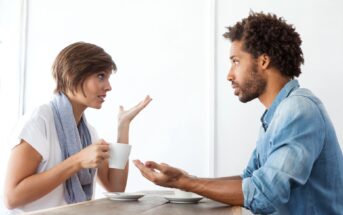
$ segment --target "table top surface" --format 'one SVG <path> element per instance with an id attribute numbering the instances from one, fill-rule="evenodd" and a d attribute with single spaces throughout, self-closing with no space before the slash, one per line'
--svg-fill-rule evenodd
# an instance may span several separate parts
<path id="1" fill-rule="evenodd" d="M 25 213 L 31 215 L 60 214 L 69 215 L 74 214 L 91 215 L 95 214 L 100 215 L 119 215 L 123 214 L 128 215 L 145 214 L 143 215 L 156 214 L 170 215 L 181 214 L 185 214 L 190 215 L 194 214 L 198 215 L 209 214 L 214 214 L 218 215 L 222 214 L 229 215 L 251 215 L 252 213 L 244 208 L 236 206 L 231 206 L 207 199 L 207 198 L 202 199 L 199 203 L 180 204 L 171 203 L 163 196 L 173 194 L 173 191 L 141 191 L 146 195 L 137 201 L 123 201 L 113 200 L 106 198 L 97 199 L 80 203 L 67 205 L 58 207 L 41 210 L 29 213 Z"/>

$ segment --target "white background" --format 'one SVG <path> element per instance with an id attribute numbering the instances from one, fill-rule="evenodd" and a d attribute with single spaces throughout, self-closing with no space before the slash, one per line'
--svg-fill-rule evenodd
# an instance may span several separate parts
<path id="1" fill-rule="evenodd" d="M 99 133 L 105 140 L 116 141 L 116 115 L 119 104 L 130 107 L 148 94 L 153 98 L 151 104 L 136 118 L 131 127 L 130 142 L 133 145 L 131 159 L 154 160 L 175 165 L 195 175 L 206 177 L 240 174 L 246 164 L 253 149 L 260 124 L 259 119 L 265 108 L 256 100 L 246 104 L 239 103 L 225 77 L 229 66 L 229 42 L 221 36 L 226 31 L 225 27 L 231 25 L 247 16 L 250 10 L 276 13 L 295 26 L 302 38 L 305 64 L 302 68 L 303 73 L 299 79 L 301 85 L 310 89 L 322 99 L 332 119 L 342 147 L 343 125 L 342 114 L 343 104 L 340 100 L 343 87 L 341 83 L 343 36 L 342 12 L 343 2 L 336 0 L 327 1 L 265 0 L 256 1 L 210 0 L 75 0 L 27 0 L 27 19 L 21 8 L 22 1 L 0 0 L 0 72 L 1 120 L 1 145 L 1 175 L 5 175 L 5 167 L 9 151 L 5 139 L 19 113 L 20 79 L 20 63 L 25 65 L 24 69 L 26 76 L 23 111 L 27 111 L 51 98 L 54 83 L 51 78 L 51 65 L 58 52 L 67 45 L 76 41 L 91 42 L 103 47 L 113 58 L 119 70 L 111 79 L 113 89 L 101 110 L 87 110 L 88 121 L 96 127 Z M 133 191 L 159 188 L 143 178 L 135 168 L 131 166 L 127 190 Z M 26 54 L 24 59 L 19 56 L 24 49 Z M 97 197 L 102 196 L 100 188 L 97 192 Z"/>

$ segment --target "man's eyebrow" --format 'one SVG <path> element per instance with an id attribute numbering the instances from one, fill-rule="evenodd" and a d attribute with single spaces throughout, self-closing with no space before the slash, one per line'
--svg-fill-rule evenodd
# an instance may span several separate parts
<path id="1" fill-rule="evenodd" d="M 235 57 L 237 56 L 232 55 L 231 57 L 230 55 L 230 60 L 231 60 Z"/>

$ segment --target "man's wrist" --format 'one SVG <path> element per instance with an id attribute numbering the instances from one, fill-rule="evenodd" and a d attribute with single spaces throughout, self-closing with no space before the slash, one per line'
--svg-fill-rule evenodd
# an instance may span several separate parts
<path id="1" fill-rule="evenodd" d="M 188 175 L 190 174 L 186 174 L 181 177 L 180 178 L 178 181 L 177 187 L 176 188 L 183 190 L 184 190 L 188 191 L 192 189 L 193 183 L 197 178 L 196 176 Z"/>

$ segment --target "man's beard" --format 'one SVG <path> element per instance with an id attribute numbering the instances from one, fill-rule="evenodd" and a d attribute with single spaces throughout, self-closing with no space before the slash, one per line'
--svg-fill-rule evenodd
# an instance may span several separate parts
<path id="1" fill-rule="evenodd" d="M 250 75 L 239 87 L 241 95 L 239 96 L 239 100 L 244 103 L 248 102 L 254 99 L 259 97 L 264 91 L 266 87 L 266 81 L 258 72 L 257 64 L 253 62 Z"/>

